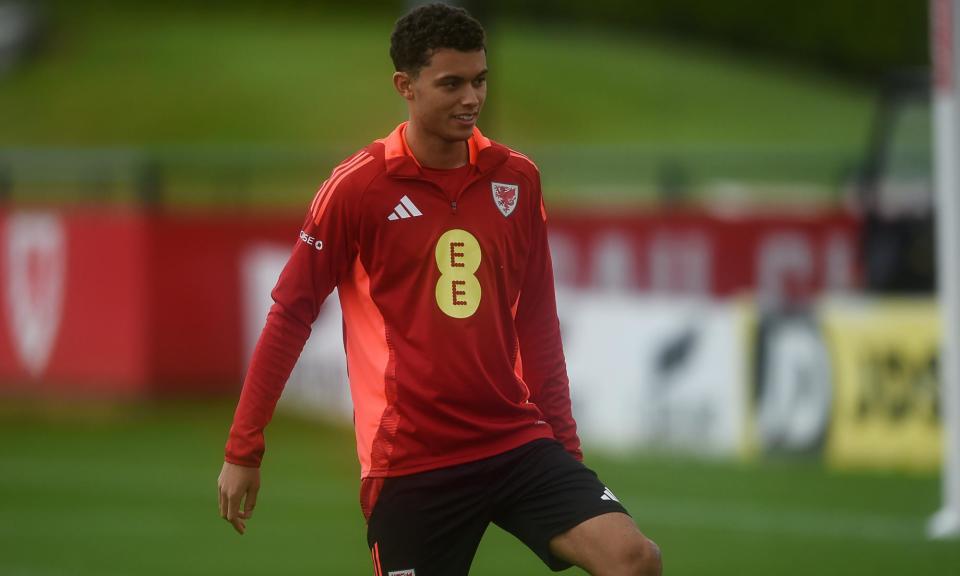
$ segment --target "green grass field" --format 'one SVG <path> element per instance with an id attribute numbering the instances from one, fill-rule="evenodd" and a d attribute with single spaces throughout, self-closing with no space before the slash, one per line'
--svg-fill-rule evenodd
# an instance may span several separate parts
<path id="1" fill-rule="evenodd" d="M 11 403 L 0 404 L 0 433 L 6 439 L 0 453 L 0 570 L 4 576 L 58 576 L 307 574 L 366 575 L 371 573 L 357 497 L 358 483 L 352 432 L 281 414 L 268 430 L 268 450 L 258 508 L 245 536 L 238 536 L 217 514 L 215 483 L 232 406 L 224 403 L 117 406 L 61 404 L 57 407 Z M 939 504 L 939 478 L 872 473 L 832 473 L 811 462 L 768 462 L 761 464 L 708 462 L 640 454 L 627 460 L 604 458 L 588 450 L 588 461 L 631 510 L 642 528 L 662 546 L 668 575 L 952 575 L 960 564 L 960 542 L 928 542 L 923 535 L 924 520 Z M 521 545 L 492 526 L 485 536 L 472 575 L 525 575 L 550 573 Z"/>

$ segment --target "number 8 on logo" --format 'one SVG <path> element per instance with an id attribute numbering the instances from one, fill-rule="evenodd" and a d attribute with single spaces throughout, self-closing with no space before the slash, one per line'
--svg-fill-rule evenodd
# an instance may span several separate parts
<path id="1" fill-rule="evenodd" d="M 466 318 L 476 313 L 481 297 L 481 286 L 475 274 L 481 263 L 481 250 L 477 239 L 469 232 L 459 229 L 453 229 L 444 233 L 437 242 L 435 253 L 437 265 L 441 274 L 436 286 L 436 300 L 440 309 L 449 316 L 456 318 Z"/>

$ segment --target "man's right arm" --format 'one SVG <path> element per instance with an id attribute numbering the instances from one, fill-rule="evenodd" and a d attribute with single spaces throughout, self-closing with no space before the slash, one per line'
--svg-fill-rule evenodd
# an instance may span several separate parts
<path id="1" fill-rule="evenodd" d="M 239 517 L 241 500 L 245 500 L 248 507 L 257 498 L 253 485 L 259 486 L 259 468 L 265 449 L 263 431 L 271 419 L 286 382 L 307 340 L 322 303 L 349 268 L 356 254 L 356 206 L 350 184 L 332 176 L 318 191 L 292 252 L 272 293 L 274 301 L 254 351 L 235 413 L 225 451 L 225 462 L 220 480 L 221 515 L 232 522 L 240 533 L 242 528 L 232 520 Z M 362 152 L 350 160 L 357 166 L 357 158 L 364 158 Z"/>
<path id="2" fill-rule="evenodd" d="M 221 517 L 230 522 L 238 533 L 245 533 L 245 521 L 251 517 L 259 488 L 259 468 L 265 448 L 263 431 L 271 419 L 280 395 L 310 333 L 310 326 L 316 316 L 306 306 L 292 307 L 285 297 L 290 291 L 303 291 L 306 287 L 297 268 L 309 265 L 299 244 L 294 250 L 273 292 L 274 301 L 254 351 L 234 416 L 225 451 L 225 461 L 218 479 L 219 509 Z M 313 299 L 321 301 L 326 294 L 314 294 Z"/>
<path id="3" fill-rule="evenodd" d="M 320 188 L 308 213 L 290 256 L 271 295 L 274 301 L 254 351 L 235 414 L 226 448 L 225 461 L 247 467 L 259 467 L 264 451 L 263 430 L 269 422 L 287 380 L 299 357 L 324 300 L 350 268 L 357 251 L 357 207 L 355 186 L 341 170 L 344 165 L 358 166 L 357 158 L 369 158 L 369 154 L 361 152 L 334 170 L 334 175 Z"/>
<path id="4" fill-rule="evenodd" d="M 284 304 L 274 301 L 254 351 L 233 420 L 225 450 L 225 462 L 248 467 L 259 467 L 265 450 L 263 432 L 271 419 L 286 382 L 311 332 L 311 325 L 316 316 L 297 316 Z M 285 281 L 283 274 L 277 288 Z M 290 262 L 295 262 L 296 251 Z"/>

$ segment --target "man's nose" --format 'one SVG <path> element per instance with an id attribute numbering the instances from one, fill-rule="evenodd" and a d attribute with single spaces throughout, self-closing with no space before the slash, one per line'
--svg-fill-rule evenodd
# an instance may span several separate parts
<path id="1" fill-rule="evenodd" d="M 461 103 L 463 106 L 474 107 L 478 107 L 481 100 L 479 90 L 470 85 L 464 92 L 461 99 Z"/>

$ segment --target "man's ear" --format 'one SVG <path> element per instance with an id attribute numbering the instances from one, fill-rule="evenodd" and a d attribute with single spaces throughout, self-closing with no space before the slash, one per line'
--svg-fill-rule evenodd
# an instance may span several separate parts
<path id="1" fill-rule="evenodd" d="M 406 100 L 412 100 L 414 96 L 413 85 L 412 87 L 413 80 L 407 72 L 398 71 L 393 74 L 393 84 L 398 93 Z"/>

